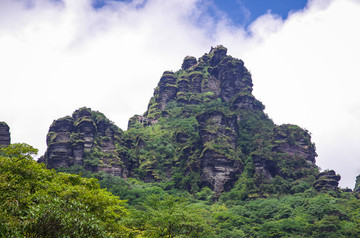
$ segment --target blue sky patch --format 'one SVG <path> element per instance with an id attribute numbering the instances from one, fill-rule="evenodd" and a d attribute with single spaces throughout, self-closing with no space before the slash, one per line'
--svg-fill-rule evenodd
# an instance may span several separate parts
<path id="1" fill-rule="evenodd" d="M 260 16 L 266 14 L 269 10 L 272 14 L 276 14 L 282 17 L 282 19 L 286 19 L 289 13 L 289 12 L 303 9 L 307 5 L 307 0 L 225 0 L 227 1 L 219 0 L 214 0 L 215 4 L 219 7 L 219 9 L 225 12 L 235 25 L 241 25 L 246 27 L 253 21 Z"/>

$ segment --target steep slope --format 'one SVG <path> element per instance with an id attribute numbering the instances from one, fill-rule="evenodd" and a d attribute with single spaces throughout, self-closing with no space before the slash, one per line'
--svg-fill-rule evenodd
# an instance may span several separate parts
<path id="1" fill-rule="evenodd" d="M 47 137 L 47 143 L 48 147 L 45 155 L 38 161 L 46 163 L 48 168 L 65 168 L 76 165 L 83 166 L 88 170 L 93 172 L 104 171 L 113 175 L 122 177 L 126 177 L 126 167 L 123 166 L 124 160 L 119 158 L 120 155 L 119 150 L 121 144 L 122 130 L 109 121 L 102 113 L 92 111 L 88 108 L 81 108 L 73 113 L 71 117 L 69 116 L 55 120 L 50 127 Z"/>
<path id="2" fill-rule="evenodd" d="M 97 113 L 85 108 L 77 110 L 72 117 L 65 117 L 54 122 L 50 128 L 47 139 L 48 149 L 45 155 L 40 161 L 46 162 L 48 167 L 53 168 L 67 167 L 75 165 L 82 166 L 91 171 L 104 171 L 120 177 L 134 177 L 147 181 L 167 181 L 174 184 L 177 188 L 197 191 L 204 187 L 209 187 L 218 194 L 231 189 L 240 178 L 244 177 L 253 179 L 252 186 L 259 188 L 265 183 L 272 183 L 276 178 L 291 181 L 307 178 L 314 179 L 319 172 L 315 164 L 316 153 L 309 132 L 295 125 L 275 125 L 264 112 L 264 105 L 252 95 L 252 77 L 242 61 L 227 55 L 227 48 L 218 46 L 198 59 L 190 56 L 185 57 L 181 69 L 175 72 L 169 71 L 164 72 L 149 103 L 147 111 L 141 115 L 136 115 L 130 118 L 127 131 L 123 132 L 110 122 L 101 114 L 100 121 Z"/>
<path id="3" fill-rule="evenodd" d="M 147 176 L 155 176 L 160 173 L 159 168 L 163 170 L 169 168 L 168 174 L 181 167 L 181 174 L 193 174 L 189 182 L 182 179 L 178 182 L 189 189 L 195 185 L 202 187 L 207 186 L 219 193 L 231 189 L 236 181 L 243 172 L 245 166 L 253 166 L 253 172 L 266 180 L 270 180 L 277 176 L 294 179 L 298 179 L 317 171 L 315 164 L 316 151 L 308 132 L 295 125 L 285 125 L 277 126 L 263 113 L 264 107 L 252 94 L 252 81 L 250 73 L 244 66 L 244 62 L 227 55 L 227 49 L 222 46 L 218 46 L 197 60 L 193 57 L 186 57 L 182 65 L 182 69 L 176 72 L 165 71 L 143 116 L 137 115 L 130 119 L 128 133 L 142 128 L 142 131 L 152 130 L 155 123 L 160 123 L 159 133 L 167 134 L 167 141 L 162 142 L 164 147 L 172 145 L 174 152 L 167 157 L 160 154 L 153 160 L 144 153 L 145 160 L 147 164 Z M 145 146 L 152 143 L 152 138 L 142 137 L 141 131 L 138 135 L 142 142 L 141 149 L 136 145 L 132 148 L 142 155 L 141 150 L 151 151 L 151 147 Z M 162 159 L 168 166 L 162 166 Z"/>

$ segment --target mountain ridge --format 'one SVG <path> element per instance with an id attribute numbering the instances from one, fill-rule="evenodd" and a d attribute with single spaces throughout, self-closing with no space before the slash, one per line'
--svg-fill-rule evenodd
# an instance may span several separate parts
<path id="1" fill-rule="evenodd" d="M 186 56 L 179 70 L 175 72 L 165 71 L 161 77 L 147 108 L 146 112 L 141 115 L 135 115 L 129 119 L 127 131 L 123 131 L 110 122 L 104 115 L 87 108 L 82 108 L 73 113 L 72 119 L 67 117 L 54 121 L 47 136 L 48 150 L 38 162 L 45 162 L 49 168 L 70 167 L 76 165 L 95 172 L 104 171 L 113 175 L 125 178 L 132 177 L 139 178 L 145 181 L 173 181 L 176 187 L 190 191 L 197 191 L 205 186 L 213 190 L 217 195 L 231 190 L 243 175 L 261 181 L 253 186 L 259 196 L 266 196 L 267 192 L 261 188 L 278 177 L 291 182 L 311 177 L 314 183 L 319 171 L 315 163 L 316 151 L 309 132 L 295 125 L 287 124 L 277 126 L 264 112 L 265 106 L 252 95 L 252 76 L 245 66 L 243 61 L 227 55 L 227 49 L 223 46 L 217 46 L 198 59 L 192 56 Z M 334 179 L 330 185 L 318 183 L 318 189 L 326 188 L 337 189 L 338 180 Z M 66 130 L 57 125 L 71 123 Z M 102 115 L 100 121 L 97 115 Z"/>

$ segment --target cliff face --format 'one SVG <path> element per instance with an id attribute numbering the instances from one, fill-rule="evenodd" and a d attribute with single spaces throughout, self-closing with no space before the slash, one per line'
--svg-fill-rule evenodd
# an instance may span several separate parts
<path id="1" fill-rule="evenodd" d="M 208 186 L 217 193 L 230 190 L 243 172 L 244 166 L 253 166 L 253 173 L 268 181 L 278 176 L 291 179 L 298 179 L 318 171 L 315 162 L 316 152 L 309 133 L 305 130 L 295 125 L 285 125 L 277 126 L 263 113 L 264 105 L 252 95 L 252 82 L 251 75 L 244 65 L 243 61 L 227 55 L 227 49 L 222 46 L 218 46 L 198 59 L 188 55 L 184 60 L 181 68 L 178 72 L 164 71 L 146 112 L 141 116 L 152 123 L 140 123 L 144 130 L 148 130 L 146 126 L 154 127 L 153 122 L 161 122 L 162 126 L 174 131 L 177 141 L 167 142 L 175 147 L 175 157 L 185 158 L 187 165 L 182 169 L 183 174 L 198 173 L 198 179 L 192 181 L 201 187 Z M 185 121 L 182 126 L 174 125 L 173 119 L 187 121 L 192 118 L 196 119 L 191 138 L 184 131 L 187 127 Z M 133 118 L 129 121 L 129 131 L 136 127 L 138 121 Z M 183 151 L 182 155 L 176 156 L 176 151 Z M 146 138 L 142 142 L 144 147 L 148 142 Z M 156 166 L 152 166 L 149 170 L 156 170 Z"/>
<path id="2" fill-rule="evenodd" d="M 162 116 L 161 111 L 163 112 L 167 104 L 172 101 L 185 104 L 196 104 L 208 102 L 214 99 L 219 99 L 223 102 L 228 102 L 233 110 L 240 109 L 263 109 L 263 105 L 253 97 L 252 93 L 252 82 L 250 73 L 244 66 L 243 61 L 226 55 L 227 49 L 221 46 L 211 49 L 211 51 L 203 56 L 197 61 L 195 57 L 186 57 L 182 65 L 182 69 L 176 72 L 168 71 L 164 72 L 156 89 L 155 88 L 154 96 L 149 104 L 148 111 L 144 114 L 149 118 L 155 119 Z"/>
<path id="3" fill-rule="evenodd" d="M 120 177 L 135 177 L 148 181 L 172 181 L 176 188 L 198 191 L 203 187 L 209 187 L 218 194 L 231 190 L 240 177 L 256 178 L 256 185 L 259 189 L 263 184 L 270 183 L 276 178 L 292 181 L 310 176 L 315 177 L 319 172 L 315 164 L 316 153 L 309 132 L 295 125 L 275 125 L 263 111 L 265 106 L 252 95 L 253 85 L 251 75 L 242 61 L 227 55 L 227 48 L 218 46 L 198 59 L 191 56 L 186 56 L 179 71 L 167 71 L 163 73 L 144 114 L 130 117 L 127 131 L 123 132 L 99 113 L 86 108 L 79 109 L 70 117 L 58 119 L 51 125 L 47 139 L 48 149 L 45 155 L 40 161 L 45 161 L 50 168 L 68 167 L 76 165 L 92 171 L 104 171 Z"/>
<path id="4" fill-rule="evenodd" d="M 0 122 L 0 147 L 3 146 L 8 146 L 10 143 L 10 131 L 9 131 L 10 129 L 8 125 L 4 122 Z"/>
<path id="5" fill-rule="evenodd" d="M 95 172 L 104 171 L 116 176 L 126 177 L 127 173 L 126 168 L 121 164 L 123 163 L 119 156 L 121 156 L 118 150 L 120 144 L 123 131 L 112 123 L 101 113 L 92 111 L 88 108 L 81 108 L 75 111 L 71 117 L 69 116 L 55 120 L 50 127 L 47 137 L 47 142 L 48 148 L 44 156 L 39 161 L 47 164 L 47 167 L 57 169 L 63 167 L 67 168 L 74 165 L 83 166 L 88 170 Z"/>
<path id="6" fill-rule="evenodd" d="M 317 179 L 314 184 L 315 189 L 318 191 L 331 190 L 336 191 L 340 188 L 338 188 L 338 184 L 341 178 L 341 176 L 337 174 L 336 174 L 334 170 L 328 170 L 330 171 L 325 171 L 320 173 L 317 177 Z"/>
<path id="7" fill-rule="evenodd" d="M 219 193 L 230 189 L 233 185 L 238 175 L 241 174 L 243 167 L 241 161 L 237 159 L 236 154 L 232 154 L 231 151 L 236 151 L 237 137 L 237 127 L 236 116 L 227 117 L 223 112 L 217 111 L 207 111 L 195 117 L 199 124 L 199 129 L 200 141 L 202 148 L 202 152 L 200 156 L 202 175 L 202 179 L 203 185 L 213 188 L 215 192 Z M 222 146 L 219 148 L 216 146 Z"/>

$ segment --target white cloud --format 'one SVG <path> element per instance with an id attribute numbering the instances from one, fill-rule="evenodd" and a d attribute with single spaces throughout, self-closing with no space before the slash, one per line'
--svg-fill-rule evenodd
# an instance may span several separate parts
<path id="1" fill-rule="evenodd" d="M 338 1 L 312 1 L 308 8 L 301 12 L 294 13 L 282 25 L 275 21 L 271 24 L 277 26 L 270 34 L 266 33 L 262 43 L 253 50 L 243 55 L 246 64 L 253 74 L 254 86 L 254 94 L 265 103 L 269 115 L 278 123 L 285 123 L 290 122 L 304 127 L 312 132 L 319 156 L 317 160 L 319 166 L 325 169 L 334 169 L 342 175 L 341 186 L 353 186 L 356 177 L 360 172 L 360 165 L 357 160 L 360 156 L 360 120 L 359 109 L 360 97 L 359 90 L 360 66 L 360 34 L 356 26 L 360 19 L 360 1 Z M 262 28 L 267 24 L 260 23 L 255 32 L 262 32 Z"/>
<path id="2" fill-rule="evenodd" d="M 242 59 L 253 74 L 254 93 L 267 107 L 266 112 L 278 123 L 294 123 L 311 130 L 318 149 L 318 165 L 324 169 L 332 168 L 342 175 L 342 186 L 353 186 L 356 174 L 360 174 L 360 167 L 356 161 L 360 156 L 357 146 L 360 142 L 360 97 L 358 91 L 360 43 L 360 34 L 355 25 L 360 21 L 358 0 L 312 0 L 304 10 L 292 13 L 285 22 L 270 13 L 261 17 L 250 27 L 251 35 L 239 27 L 231 25 L 221 12 L 215 19 L 205 11 L 212 6 L 210 1 L 182 0 L 167 1 L 163 0 L 134 1 L 130 3 L 115 2 L 110 6 L 96 10 L 92 9 L 90 0 L 67 0 L 55 3 L 45 0 L 35 0 L 27 7 L 19 0 L 0 1 L 0 71 L 1 89 L 0 120 L 6 121 L 11 127 L 13 142 L 27 142 L 44 152 L 46 133 L 52 120 L 68 115 L 81 106 L 87 106 L 102 112 L 125 130 L 129 116 L 143 112 L 163 71 L 168 70 L 178 70 L 185 55 L 200 56 L 213 45 L 224 44 L 232 55 Z"/>

